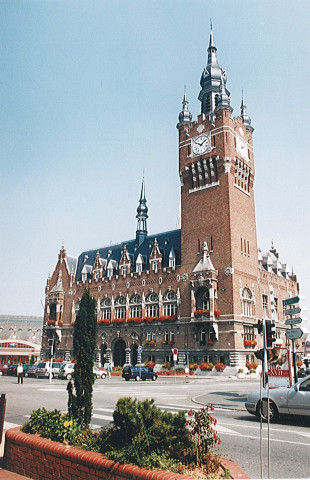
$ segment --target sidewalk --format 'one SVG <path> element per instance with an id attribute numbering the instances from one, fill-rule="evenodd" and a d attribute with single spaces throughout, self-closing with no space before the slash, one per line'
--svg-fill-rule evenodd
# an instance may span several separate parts
<path id="1" fill-rule="evenodd" d="M 29 477 L 25 477 L 10 471 L 4 470 L 0 467 L 0 479 L 3 480 L 24 480 L 28 479 L 29 480 Z"/>

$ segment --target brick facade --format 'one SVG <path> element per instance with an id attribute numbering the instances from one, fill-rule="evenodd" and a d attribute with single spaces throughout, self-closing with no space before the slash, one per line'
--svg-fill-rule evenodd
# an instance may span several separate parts
<path id="1" fill-rule="evenodd" d="M 138 211 L 138 228 L 134 240 L 94 251 L 84 252 L 77 258 L 69 256 L 62 246 L 55 270 L 47 282 L 44 324 L 43 353 L 48 357 L 50 353 L 48 339 L 59 338 L 56 355 L 66 359 L 72 357 L 72 335 L 78 305 L 86 286 L 97 301 L 98 334 L 97 339 L 97 362 L 103 364 L 110 361 L 115 365 L 138 362 L 137 347 L 143 346 L 142 361 L 152 359 L 159 365 L 172 359 L 171 346 L 177 347 L 189 363 L 206 361 L 221 362 L 236 368 L 254 360 L 254 351 L 262 342 L 253 326 L 260 319 L 275 318 L 278 336 L 285 344 L 285 327 L 282 304 L 284 299 L 298 293 L 297 277 L 281 261 L 274 247 L 264 254 L 258 249 L 257 242 L 254 193 L 255 171 L 253 143 L 253 128 L 242 99 L 241 115 L 233 118 L 224 73 L 217 64 L 216 51 L 211 31 L 208 66 L 201 81 L 202 89 L 199 98 L 202 103 L 202 113 L 193 121 L 184 95 L 183 110 L 179 117 L 179 168 L 181 187 L 181 230 L 147 236 L 146 223 L 148 217 L 143 183 Z M 253 342 L 250 346 L 244 344 L 249 339 Z"/>

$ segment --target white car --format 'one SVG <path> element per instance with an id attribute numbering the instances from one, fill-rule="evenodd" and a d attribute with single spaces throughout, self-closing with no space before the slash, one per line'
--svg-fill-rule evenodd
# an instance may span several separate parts
<path id="1" fill-rule="evenodd" d="M 62 365 L 62 366 L 59 373 L 59 378 L 70 380 L 74 377 L 73 376 L 75 364 L 71 363 L 70 364 Z M 94 378 L 102 378 L 102 379 L 106 378 L 107 374 L 108 373 L 104 370 L 100 370 L 96 367 L 94 365 L 93 370 Z"/>
<path id="2" fill-rule="evenodd" d="M 310 418 L 310 375 L 305 378 L 301 379 L 291 387 L 284 387 L 270 388 L 269 391 L 270 404 L 269 415 L 270 421 L 275 419 L 280 415 L 293 415 L 306 416 Z M 248 412 L 255 415 L 259 418 L 260 414 L 265 421 L 268 417 L 267 408 L 267 393 L 266 389 L 262 389 L 262 407 L 260 400 L 260 391 L 258 390 L 254 391 L 249 394 L 245 405 Z"/>

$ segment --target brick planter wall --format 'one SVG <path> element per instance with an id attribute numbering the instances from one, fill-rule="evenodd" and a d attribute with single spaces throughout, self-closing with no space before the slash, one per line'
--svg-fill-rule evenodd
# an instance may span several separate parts
<path id="1" fill-rule="evenodd" d="M 116 480 L 194 480 L 187 476 L 160 470 L 148 470 L 129 464 L 121 465 L 117 464 L 98 453 L 85 451 L 33 435 L 22 433 L 19 426 L 7 431 L 5 437 L 5 448 L 3 462 L 3 467 L 7 470 L 26 476 L 34 480 L 99 480 L 103 479 Z M 230 469 L 231 479 L 247 479 L 251 478 L 235 462 L 222 458 L 221 462 L 224 467 Z"/>
<path id="2" fill-rule="evenodd" d="M 19 474 L 29 477 L 34 480 L 99 480 L 103 479 L 118 480 L 190 480 L 186 476 L 164 471 L 143 469 L 136 466 L 127 464 L 123 465 L 116 464 L 110 460 L 106 459 L 101 454 L 82 450 L 39 437 L 21 432 L 19 427 L 7 430 L 5 438 L 4 468 Z"/>

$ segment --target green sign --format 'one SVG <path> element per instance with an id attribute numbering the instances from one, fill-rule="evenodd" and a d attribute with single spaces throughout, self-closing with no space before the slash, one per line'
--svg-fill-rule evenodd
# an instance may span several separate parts
<path id="1" fill-rule="evenodd" d="M 289 298 L 285 300 L 284 301 L 284 306 L 292 305 L 295 304 L 299 303 L 299 299 L 300 300 L 298 296 L 290 298 Z"/>

